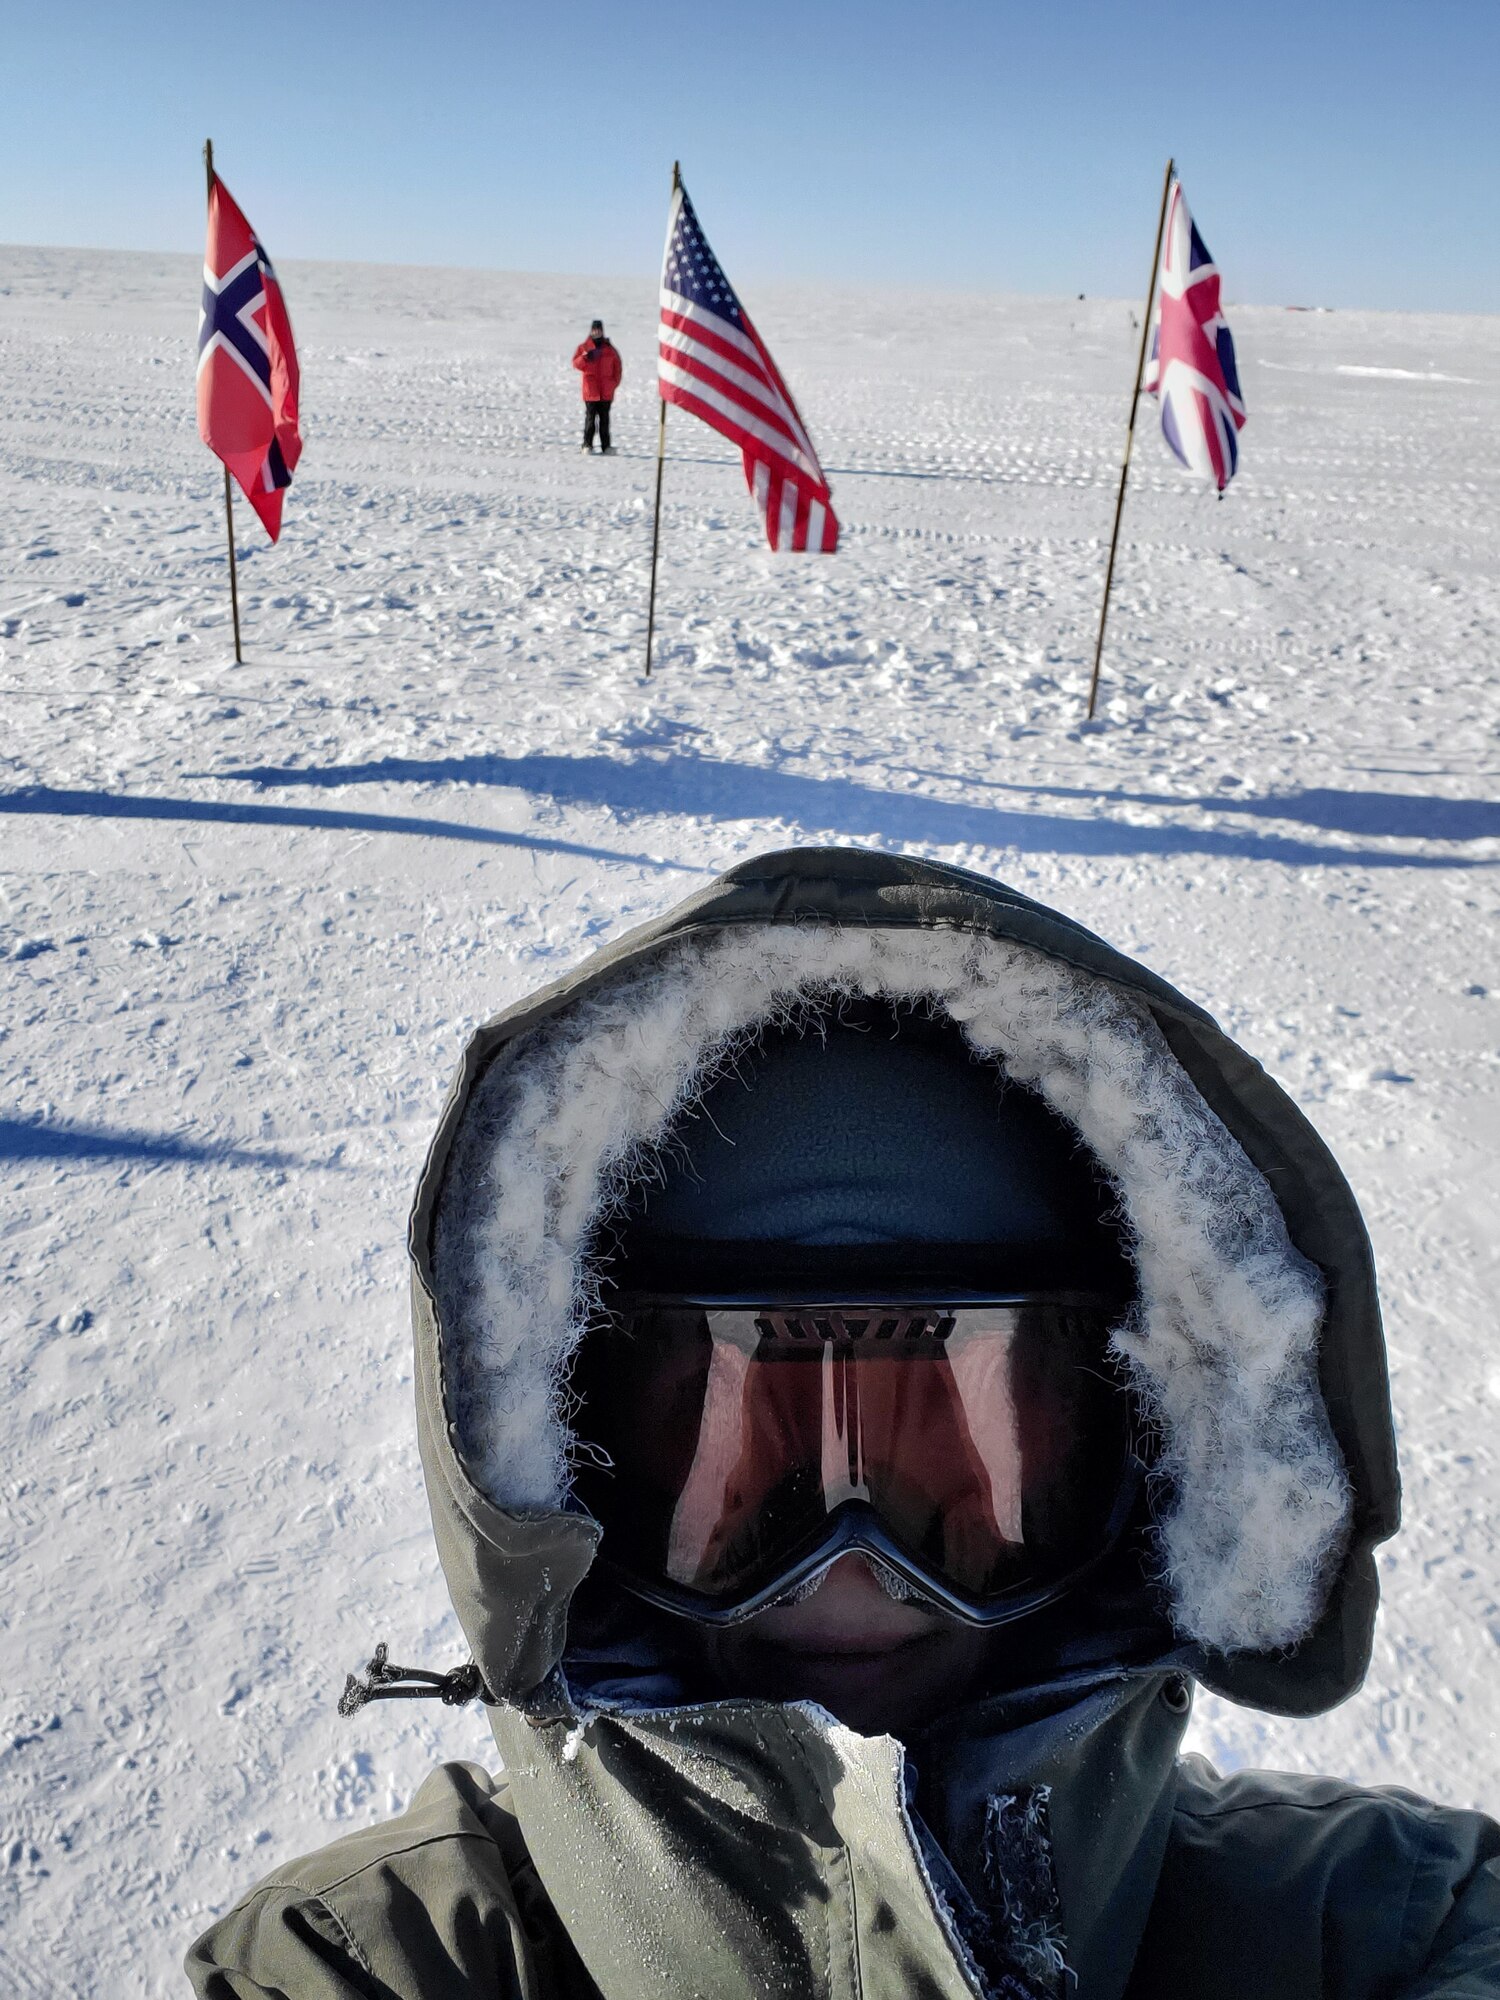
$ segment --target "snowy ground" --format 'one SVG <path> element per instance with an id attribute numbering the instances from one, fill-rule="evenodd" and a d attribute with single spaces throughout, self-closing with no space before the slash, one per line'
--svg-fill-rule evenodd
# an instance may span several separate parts
<path id="1" fill-rule="evenodd" d="M 340 1724 L 332 1700 L 378 1636 L 420 1663 L 462 1657 L 432 1551 L 412 1438 L 402 1242 L 406 1200 L 467 1027 L 739 857 L 779 844 L 841 839 L 933 854 L 1001 876 L 1133 949 L 1216 1011 L 1306 1104 L 1365 1199 L 1384 1276 L 1409 1525 L 1382 1560 L 1387 1603 L 1366 1691 L 1327 1719 L 1291 1725 L 1202 1701 L 1193 1740 L 1224 1764 L 1294 1765 L 1500 1806 L 1500 1353 L 1495 1349 L 1500 812 L 1500 383 L 1493 321 L 1234 312 L 1251 412 L 1242 477 L 1222 505 L 1178 475 L 1156 434 L 1138 438 L 1100 727 L 1079 728 L 1134 345 L 1127 304 L 777 292 L 751 298 L 831 467 L 846 537 L 835 561 L 770 559 L 728 454 L 688 419 L 671 421 L 657 676 L 640 679 L 653 438 L 650 284 L 293 265 L 284 274 L 304 353 L 308 446 L 278 550 L 241 514 L 247 665 L 232 666 L 217 471 L 196 440 L 192 401 L 195 259 L 0 251 L 0 673 L 3 1514 L 0 1518 L 0 1989 L 29 1997 L 176 1992 L 185 1942 L 270 1863 L 400 1807 L 434 1757 L 490 1755 L 483 1716 L 386 1708 Z M 581 464 L 568 353 L 602 310 L 626 356 L 615 462 Z"/>

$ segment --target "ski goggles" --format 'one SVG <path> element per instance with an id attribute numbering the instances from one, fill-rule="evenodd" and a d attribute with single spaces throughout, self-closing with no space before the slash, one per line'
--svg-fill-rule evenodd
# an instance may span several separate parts
<path id="1" fill-rule="evenodd" d="M 1122 1311 L 1118 1298 L 1061 1293 L 1031 1297 L 818 1302 L 616 1296 L 595 1320 L 574 1362 L 576 1498 L 602 1525 L 600 1562 L 635 1593 L 662 1608 L 720 1625 L 749 1618 L 851 1552 L 862 1552 L 942 1610 L 974 1626 L 1000 1625 L 1060 1596 L 1105 1558 L 1127 1529 L 1143 1479 L 1129 1397 L 1107 1358 L 1108 1331 Z"/>

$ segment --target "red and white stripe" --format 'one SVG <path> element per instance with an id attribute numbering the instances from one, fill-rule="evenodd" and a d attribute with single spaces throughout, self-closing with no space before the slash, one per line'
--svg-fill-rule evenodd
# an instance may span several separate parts
<path id="1" fill-rule="evenodd" d="M 694 414 L 741 448 L 747 484 L 761 511 L 771 549 L 832 553 L 836 548 L 840 526 L 831 506 L 831 491 L 793 399 L 766 348 L 741 307 L 741 327 L 704 308 L 672 289 L 664 280 L 660 295 L 658 380 L 661 398 Z M 669 219 L 668 244 L 672 241 L 682 197 L 676 194 Z"/>

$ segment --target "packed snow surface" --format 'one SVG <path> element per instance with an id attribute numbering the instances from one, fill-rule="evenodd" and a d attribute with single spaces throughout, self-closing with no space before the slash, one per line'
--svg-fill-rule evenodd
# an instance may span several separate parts
<path id="1" fill-rule="evenodd" d="M 1231 309 L 1250 410 L 1241 475 L 1222 504 L 1180 474 L 1144 410 L 1125 518 L 1099 723 L 1080 727 L 1137 335 L 1128 303 L 767 291 L 751 300 L 828 465 L 845 531 L 835 559 L 769 557 L 732 454 L 680 412 L 669 420 L 656 673 L 641 679 L 653 475 L 652 283 L 293 265 L 283 273 L 303 352 L 307 446 L 276 549 L 240 509 L 246 665 L 232 664 L 220 473 L 195 436 L 196 259 L 13 249 L 0 252 L 0 701 L 4 1394 L 0 1593 L 0 1989 L 18 1998 L 185 1991 L 177 1965 L 190 1936 L 275 1862 L 400 1808 L 435 1758 L 493 1756 L 482 1712 L 387 1705 L 341 1723 L 334 1697 L 380 1637 L 407 1663 L 456 1665 L 464 1653 L 432 1550 L 413 1437 L 403 1237 L 409 1191 L 469 1026 L 741 858 L 777 845 L 840 840 L 941 857 L 996 876 L 1077 916 L 1205 1002 L 1308 1108 L 1364 1200 L 1383 1277 L 1408 1523 L 1380 1560 L 1386 1602 L 1366 1689 L 1332 1716 L 1293 1724 L 1200 1698 L 1191 1741 L 1218 1761 L 1326 1771 L 1492 1809 L 1500 1804 L 1500 1359 L 1496 1346 L 1500 797 L 1500 370 L 1494 321 Z M 602 311 L 625 356 L 614 462 L 581 459 L 572 346 Z"/>

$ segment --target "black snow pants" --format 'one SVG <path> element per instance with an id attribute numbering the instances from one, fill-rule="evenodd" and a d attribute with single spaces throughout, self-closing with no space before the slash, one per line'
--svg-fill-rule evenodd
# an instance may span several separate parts
<path id="1" fill-rule="evenodd" d="M 611 448 L 610 435 L 610 400 L 585 401 L 584 448 L 592 448 L 597 424 L 601 450 L 607 451 Z"/>

